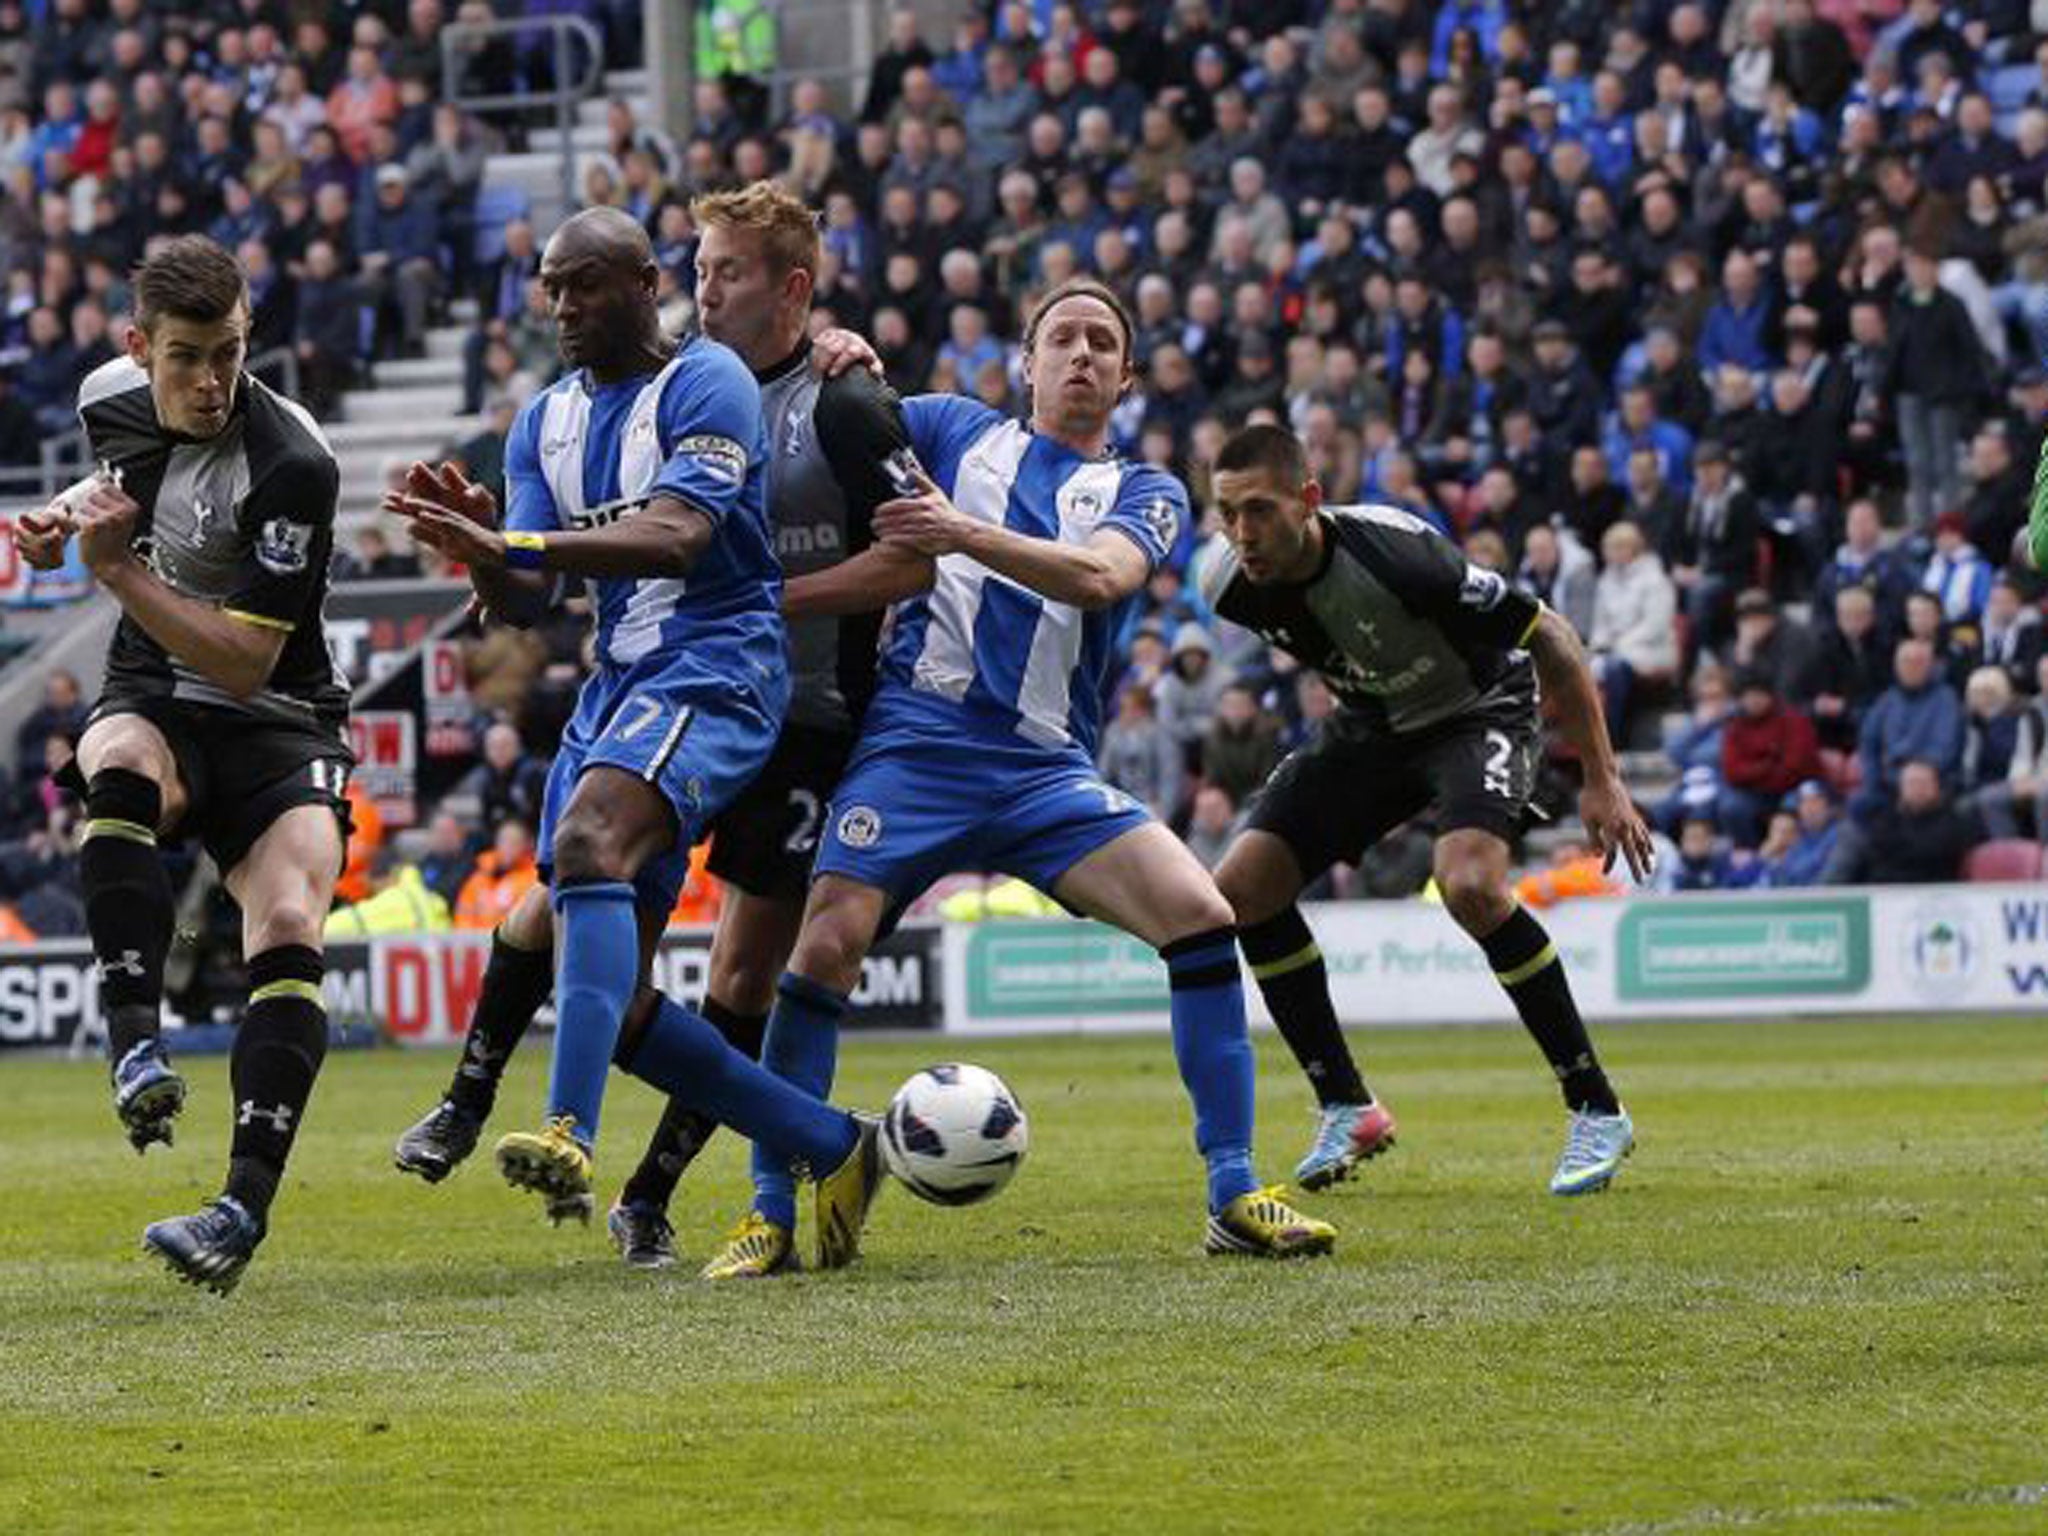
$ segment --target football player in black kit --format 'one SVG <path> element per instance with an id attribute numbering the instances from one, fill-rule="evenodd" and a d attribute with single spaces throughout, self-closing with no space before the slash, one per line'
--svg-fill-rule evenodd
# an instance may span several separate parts
<path id="1" fill-rule="evenodd" d="M 1651 871 L 1650 836 L 1622 784 L 1584 653 L 1569 623 L 1492 572 L 1468 564 L 1454 545 L 1407 512 L 1376 506 L 1325 508 L 1297 438 L 1276 426 L 1250 426 L 1219 452 L 1213 481 L 1227 544 L 1201 573 L 1202 591 L 1215 610 L 1324 675 L 1340 707 L 1267 781 L 1216 874 L 1237 915 L 1241 947 L 1278 1026 L 1317 1089 L 1333 1145 L 1315 1170 L 1326 1185 L 1392 1141 L 1393 1121 L 1364 1086 L 1336 1021 L 1323 959 L 1296 903 L 1302 887 L 1338 860 L 1352 861 L 1403 821 L 1434 807 L 1436 882 L 1449 913 L 1475 940 L 1560 1081 L 1571 1122 L 1550 1190 L 1572 1196 L 1606 1187 L 1633 1144 L 1633 1126 L 1595 1056 L 1556 950 L 1538 920 L 1516 903 L 1509 878 L 1510 845 L 1530 796 L 1540 750 L 1539 682 L 1583 768 L 1580 818 L 1610 867 L 1621 856 L 1639 880 Z"/>
<path id="2" fill-rule="evenodd" d="M 250 999 L 231 1054 L 233 1142 L 224 1192 L 195 1214 L 150 1224 L 143 1241 L 186 1281 L 229 1292 L 266 1233 L 269 1209 L 327 1045 L 321 932 L 345 850 L 348 692 L 328 652 L 322 620 L 338 487 L 336 460 L 309 413 L 244 372 L 251 313 L 246 282 L 232 255 L 205 237 L 182 236 L 160 244 L 135 273 L 136 321 L 123 356 L 97 369 L 80 386 L 79 413 L 101 470 L 22 522 L 18 541 L 30 565 L 53 568 L 74 535 L 86 566 L 122 610 L 99 697 L 71 769 L 86 804 L 80 875 L 108 1035 L 116 1112 L 137 1152 L 170 1138 L 187 1090 L 159 1035 L 165 958 L 173 935 L 174 896 L 157 850 L 160 836 L 197 836 L 241 907 Z"/>

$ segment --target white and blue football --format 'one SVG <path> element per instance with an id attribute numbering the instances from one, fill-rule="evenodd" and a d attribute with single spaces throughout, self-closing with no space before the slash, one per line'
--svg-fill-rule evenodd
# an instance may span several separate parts
<path id="1" fill-rule="evenodd" d="M 985 1068 L 965 1063 L 945 1063 L 924 1068 L 905 1082 L 892 1099 L 885 1114 L 881 1136 L 882 1154 L 889 1171 L 918 1197 L 940 1205 L 969 1205 L 991 1197 L 1010 1180 L 1028 1149 L 1028 1121 L 1016 1097 L 1001 1079 Z"/>

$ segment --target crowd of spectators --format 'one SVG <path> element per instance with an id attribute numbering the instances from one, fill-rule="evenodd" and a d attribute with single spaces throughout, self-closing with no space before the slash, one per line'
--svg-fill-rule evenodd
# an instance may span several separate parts
<path id="1" fill-rule="evenodd" d="M 1616 738 L 1670 758 L 1676 785 L 1653 806 L 1681 885 L 1955 877 L 1975 840 L 2048 835 L 2048 753 L 2039 580 L 2012 560 L 2048 408 L 2048 39 L 2022 0 L 1950 7 L 1937 0 L 1009 0 L 962 4 L 943 35 L 899 10 L 853 108 L 836 114 L 825 85 L 701 69 L 691 137 L 673 143 L 617 101 L 583 194 L 633 212 L 653 237 L 665 304 L 685 322 L 693 276 L 692 194 L 778 175 L 819 208 L 825 248 L 816 318 L 868 334 L 899 391 L 958 391 L 1019 408 L 1018 332 L 1036 293 L 1077 270 L 1108 281 L 1137 316 L 1136 384 L 1114 421 L 1120 451 L 1176 470 L 1206 510 L 1209 462 L 1231 428 L 1271 418 L 1301 434 L 1329 501 L 1401 504 L 1569 617 L 1589 645 Z M 465 409 L 491 418 L 460 449 L 489 464 L 513 410 L 556 366 L 534 274 L 543 231 L 512 219 L 479 263 L 469 229 L 488 136 L 433 96 L 442 0 L 303 15 L 267 0 L 173 15 L 146 0 L 0 0 L 0 246 L 7 272 L 0 452 L 20 411 L 46 421 L 125 308 L 121 275 L 148 230 L 209 228 L 247 252 L 271 333 L 299 347 L 317 406 L 349 382 L 373 334 L 403 354 L 451 292 L 475 296 L 480 314 L 465 354 Z M 1189 530 L 1130 625 L 1103 749 L 1105 771 L 1213 855 L 1270 765 L 1332 706 L 1322 684 L 1206 612 L 1194 579 L 1210 525 Z M 1398 892 L 1428 869 L 1398 838 L 1343 888 Z M 566 657 L 491 641 L 489 665 L 554 674 Z M 499 48 L 470 61 L 476 79 L 504 84 L 537 67 Z"/>
<path id="2" fill-rule="evenodd" d="M 154 235 L 201 231 L 235 251 L 249 274 L 253 300 L 252 355 L 295 352 L 305 399 L 323 416 L 374 360 L 418 354 L 429 319 L 475 277 L 473 212 L 487 153 L 505 138 L 439 98 L 442 80 L 441 30 L 458 15 L 452 0 L 313 7 L 262 0 L 181 8 L 150 0 L 8 0 L 0 5 L 0 266 L 6 285 L 0 335 L 0 464 L 35 462 L 24 422 L 49 435 L 70 429 L 77 381 L 114 352 L 133 304 L 126 277 Z M 469 72 L 516 84 L 545 70 L 545 57 L 504 42 L 474 59 Z M 462 19 L 492 14 L 469 0 Z"/>

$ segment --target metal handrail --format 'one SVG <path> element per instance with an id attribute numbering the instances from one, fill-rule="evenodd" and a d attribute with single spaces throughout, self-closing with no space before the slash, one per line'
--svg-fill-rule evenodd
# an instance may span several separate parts
<path id="1" fill-rule="evenodd" d="M 561 141 L 561 181 L 564 211 L 575 209 L 580 199 L 576 188 L 574 134 L 577 104 L 598 92 L 605 68 L 602 36 L 590 22 L 579 16 L 553 15 L 457 23 L 441 28 L 442 100 L 464 111 L 479 113 L 529 110 L 544 103 L 552 104 Z M 553 84 L 547 92 L 530 91 L 465 96 L 459 85 L 460 66 L 475 49 L 463 46 L 483 39 L 545 31 L 552 34 L 554 57 Z M 570 81 L 570 38 L 581 38 L 586 59 L 580 78 Z"/>
<path id="2" fill-rule="evenodd" d="M 260 375 L 275 370 L 279 376 L 276 387 L 281 394 L 296 401 L 299 395 L 301 379 L 299 359 L 294 348 L 288 345 L 281 345 L 251 356 L 245 361 L 244 371 L 253 375 Z"/>

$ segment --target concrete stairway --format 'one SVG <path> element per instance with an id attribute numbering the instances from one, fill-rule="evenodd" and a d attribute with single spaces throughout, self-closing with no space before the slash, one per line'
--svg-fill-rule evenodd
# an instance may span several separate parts
<path id="1" fill-rule="evenodd" d="M 517 186 L 527 194 L 537 230 L 551 229 L 565 213 L 561 203 L 558 133 L 551 122 L 529 129 L 529 151 L 491 156 L 485 178 L 492 185 Z M 576 153 L 576 185 L 580 191 L 586 165 L 609 156 L 606 117 L 610 98 L 624 98 L 643 125 L 654 121 L 646 70 L 608 71 L 601 92 L 579 104 L 572 140 Z"/>
<path id="2" fill-rule="evenodd" d="M 454 306 L 454 323 L 429 331 L 425 358 L 377 364 L 370 387 L 344 393 L 341 419 L 328 422 L 324 427 L 340 466 L 341 543 L 345 548 L 356 526 L 373 515 L 384 484 L 386 464 L 395 459 L 430 458 L 479 429 L 477 418 L 461 416 L 462 347 L 474 321 L 474 305 L 465 299 Z"/>
<path id="3" fill-rule="evenodd" d="M 359 525 L 374 517 L 389 462 L 432 457 L 480 429 L 478 418 L 461 416 L 462 350 L 475 318 L 474 304 L 464 299 L 451 307 L 451 324 L 429 331 L 426 357 L 377 364 L 368 387 L 344 394 L 340 418 L 324 425 L 340 465 L 340 543 L 345 548 Z M 527 195 L 536 229 L 544 236 L 561 218 L 558 141 L 550 128 L 530 135 L 536 148 L 526 153 L 493 155 L 487 162 L 484 181 L 493 186 L 516 186 Z M 643 122 L 650 119 L 645 70 L 608 72 L 602 93 L 580 103 L 574 136 L 579 181 L 585 164 L 608 153 L 606 113 L 611 96 L 627 99 Z"/>

